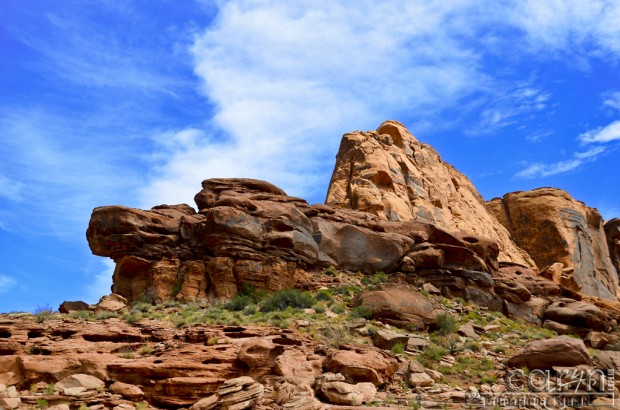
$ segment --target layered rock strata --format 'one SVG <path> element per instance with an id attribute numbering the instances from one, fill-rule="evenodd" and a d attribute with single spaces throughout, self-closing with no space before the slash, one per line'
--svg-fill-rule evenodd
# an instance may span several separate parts
<path id="1" fill-rule="evenodd" d="M 541 188 L 530 191 L 507 193 L 504 197 L 491 200 L 489 204 L 499 221 L 507 228 L 516 244 L 529 253 L 545 276 L 575 291 L 585 295 L 615 300 L 619 296 L 618 280 L 616 269 L 612 263 L 607 241 L 613 242 L 613 224 L 609 224 L 607 232 L 611 239 L 607 239 L 602 218 L 598 211 L 574 199 L 565 191 L 554 188 Z"/>
<path id="2" fill-rule="evenodd" d="M 311 276 L 329 266 L 342 270 L 368 273 L 401 271 L 411 275 L 421 275 L 441 288 L 461 294 L 470 288 L 483 286 L 488 294 L 493 285 L 492 273 L 498 270 L 498 245 L 487 238 L 448 232 L 434 225 L 417 221 L 388 221 L 373 214 L 321 205 L 310 205 L 304 200 L 288 196 L 283 191 L 267 182 L 247 179 L 211 179 L 203 182 L 203 189 L 195 197 L 199 212 L 186 205 L 158 206 L 148 211 L 117 206 L 95 208 L 86 234 L 93 254 L 110 257 L 116 262 L 112 291 L 132 302 L 140 299 L 159 302 L 173 298 L 182 301 L 228 299 L 234 296 L 242 283 L 272 290 L 306 286 Z"/>

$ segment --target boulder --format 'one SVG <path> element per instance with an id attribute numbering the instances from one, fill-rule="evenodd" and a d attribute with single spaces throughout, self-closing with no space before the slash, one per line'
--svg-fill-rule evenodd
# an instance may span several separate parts
<path id="1" fill-rule="evenodd" d="M 573 338 L 566 336 L 560 336 L 554 338 L 534 341 L 507 361 L 508 366 L 517 368 L 526 367 L 531 370 L 536 369 L 546 370 L 555 367 L 573 367 L 581 365 L 592 365 L 592 361 L 585 345 L 582 340 Z"/>
<path id="2" fill-rule="evenodd" d="M 368 382 L 372 383 L 376 386 L 380 386 L 388 382 L 398 369 L 398 365 L 395 359 L 389 354 L 377 348 L 367 346 L 345 345 L 341 345 L 339 350 L 334 350 L 329 353 L 325 365 L 326 368 L 329 372 L 342 374 L 348 383 Z"/>
<path id="3" fill-rule="evenodd" d="M 312 385 L 316 379 L 322 372 L 323 359 L 317 356 L 311 357 L 307 354 L 299 349 L 292 348 L 285 351 L 275 359 L 274 373 L 283 376 L 287 382 L 297 385 Z"/>
<path id="4" fill-rule="evenodd" d="M 358 406 L 363 404 L 372 402 L 377 392 L 375 385 L 367 382 L 352 384 L 345 382 L 345 377 L 340 374 L 327 373 L 320 376 L 316 383 L 317 390 L 331 403 L 339 405 Z"/>
<path id="5" fill-rule="evenodd" d="M 308 385 L 294 385 L 287 382 L 284 382 L 277 385 L 275 389 L 275 403 L 284 409 L 299 410 L 322 410 L 325 406 L 320 401 L 315 398 L 313 389 Z"/>
<path id="6" fill-rule="evenodd" d="M 497 218 L 506 227 L 515 243 L 529 254 L 541 269 L 554 264 L 553 273 L 547 275 L 566 287 L 585 295 L 616 300 L 618 292 L 618 278 L 611 260 L 602 218 L 598 211 L 574 199 L 565 191 L 554 188 L 542 188 L 529 191 L 508 193 L 502 198 L 496 198 L 488 203 Z M 557 271 L 558 263 L 563 265 L 561 274 Z"/>
<path id="7" fill-rule="evenodd" d="M 89 306 L 86 302 L 80 301 L 64 301 L 59 307 L 58 311 L 61 313 L 66 314 L 78 311 L 87 311 L 89 310 Z"/>
<path id="8" fill-rule="evenodd" d="M 395 325 L 400 326 L 413 325 L 419 328 L 424 329 L 434 324 L 436 319 L 437 313 L 429 299 L 426 298 L 415 290 L 402 286 L 390 285 L 381 285 L 372 290 L 362 292 L 354 298 L 352 302 L 354 306 L 363 306 L 367 307 L 371 310 L 373 319 L 380 320 Z"/>
<path id="9" fill-rule="evenodd" d="M 83 388 L 86 390 L 94 390 L 99 389 L 105 387 L 105 382 L 96 377 L 90 375 L 84 374 L 74 374 L 60 381 L 57 386 L 59 389 L 76 388 Z"/>
<path id="10" fill-rule="evenodd" d="M 377 348 L 390 350 L 394 345 L 399 344 L 406 346 L 410 337 L 406 334 L 400 333 L 392 330 L 386 329 L 378 329 L 372 337 L 373 343 Z"/>
<path id="11" fill-rule="evenodd" d="M 115 312 L 119 312 L 127 308 L 127 300 L 122 296 L 114 293 L 109 295 L 101 297 L 100 301 L 95 305 L 95 312 L 104 311 Z"/>
<path id="12" fill-rule="evenodd" d="M 140 401 L 144 397 L 144 393 L 140 387 L 130 384 L 119 382 L 114 382 L 110 387 L 110 391 L 113 393 L 118 394 L 129 400 L 134 401 Z"/>
<path id="13" fill-rule="evenodd" d="M 607 319 L 603 311 L 594 305 L 583 301 L 577 301 L 565 298 L 551 303 L 545 310 L 544 316 L 545 320 L 549 320 L 579 328 L 596 330 L 597 331 L 603 331 L 607 329 Z"/>

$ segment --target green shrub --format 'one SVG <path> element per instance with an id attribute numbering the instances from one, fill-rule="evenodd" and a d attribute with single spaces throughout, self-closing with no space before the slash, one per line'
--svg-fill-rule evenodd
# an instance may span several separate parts
<path id="1" fill-rule="evenodd" d="M 271 294 L 271 295 L 262 302 L 261 307 L 261 312 L 269 312 L 278 310 L 283 311 L 289 307 L 296 308 L 309 308 L 314 305 L 315 301 L 311 294 L 308 292 L 303 292 L 298 289 L 286 289 Z"/>
<path id="2" fill-rule="evenodd" d="M 337 274 L 337 270 L 336 269 L 334 266 L 329 266 L 323 273 L 326 275 L 330 276 L 334 276 Z"/>
<path id="3" fill-rule="evenodd" d="M 51 317 L 53 313 L 53 310 L 48 303 L 44 306 L 39 306 L 35 309 L 33 313 L 35 317 L 37 323 L 42 323 L 46 320 Z"/>
<path id="4" fill-rule="evenodd" d="M 350 317 L 354 318 L 358 318 L 371 319 L 372 317 L 372 310 L 367 306 L 360 305 L 351 310 L 349 314 Z"/>
<path id="5" fill-rule="evenodd" d="M 404 353 L 405 349 L 405 344 L 401 342 L 398 342 L 393 345 L 391 349 L 390 349 L 393 354 L 400 354 Z"/>
<path id="6" fill-rule="evenodd" d="M 75 319 L 85 320 L 89 320 L 92 316 L 92 312 L 88 311 L 74 311 L 69 314 L 69 317 Z"/>
<path id="7" fill-rule="evenodd" d="M 331 307 L 331 310 L 333 313 L 340 314 L 344 313 L 346 309 L 344 305 L 342 304 L 336 304 Z"/>
<path id="8" fill-rule="evenodd" d="M 440 334 L 445 335 L 455 332 L 457 328 L 457 322 L 455 318 L 451 315 L 447 313 L 441 313 L 437 316 L 436 321 L 438 330 L 436 331 Z"/>
<path id="9" fill-rule="evenodd" d="M 361 279 L 361 283 L 366 286 L 374 286 L 387 282 L 389 278 L 388 275 L 381 271 L 379 272 L 378 272 L 372 276 L 366 276 Z"/>
<path id="10" fill-rule="evenodd" d="M 437 345 L 431 344 L 421 353 L 419 357 L 422 364 L 426 367 L 431 367 L 429 363 L 435 362 L 439 362 L 444 356 L 448 355 L 448 351 L 444 348 Z"/>
<path id="11" fill-rule="evenodd" d="M 43 399 L 37 399 L 36 404 L 37 402 L 37 407 L 41 409 L 44 409 L 48 407 L 48 404 L 47 400 Z"/>
<path id="12" fill-rule="evenodd" d="M 314 309 L 316 313 L 320 314 L 325 313 L 327 309 L 325 305 L 323 304 L 316 304 L 312 306 L 312 309 Z"/>
<path id="13" fill-rule="evenodd" d="M 248 306 L 252 304 L 253 302 L 251 297 L 245 295 L 241 295 L 237 294 L 235 297 L 223 305 L 224 309 L 232 311 L 240 311 L 244 309 Z"/>
<path id="14" fill-rule="evenodd" d="M 114 312 L 106 311 L 100 311 L 95 314 L 95 319 L 98 320 L 105 320 L 111 318 L 117 318 L 119 317 L 118 313 Z"/>
<path id="15" fill-rule="evenodd" d="M 332 300 L 332 296 L 330 292 L 328 290 L 322 289 L 318 291 L 315 297 L 316 300 L 319 301 L 330 301 Z"/>

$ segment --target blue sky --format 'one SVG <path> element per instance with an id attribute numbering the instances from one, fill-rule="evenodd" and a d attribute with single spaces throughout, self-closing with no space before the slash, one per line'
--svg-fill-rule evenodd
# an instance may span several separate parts
<path id="1" fill-rule="evenodd" d="M 211 177 L 247 177 L 265 179 L 312 203 L 323 202 L 342 133 L 375 128 L 387 118 L 402 121 L 419 139 L 434 146 L 444 159 L 471 178 L 486 199 L 512 191 L 555 185 L 602 212 L 605 219 L 620 216 L 618 160 L 620 141 L 620 3 L 614 0 L 484 1 L 331 1 L 327 2 L 120 0 L 2 0 L 0 14 L 0 311 L 32 310 L 47 303 L 56 308 L 64 299 L 93 302 L 110 290 L 112 262 L 91 255 L 84 235 L 91 211 L 95 206 L 115 204 L 146 208 L 163 203 L 190 203 L 202 180 Z"/>

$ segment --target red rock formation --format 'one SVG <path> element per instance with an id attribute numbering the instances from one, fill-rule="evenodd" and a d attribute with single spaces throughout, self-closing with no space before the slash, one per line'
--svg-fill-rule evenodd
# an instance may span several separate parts
<path id="1" fill-rule="evenodd" d="M 468 178 L 443 161 L 437 152 L 429 145 L 420 143 L 403 125 L 395 121 L 386 121 L 374 131 L 349 133 L 344 135 L 340 146 L 326 199 L 326 204 L 373 213 L 381 219 L 401 221 L 415 220 L 431 224 L 443 229 L 468 235 L 483 236 L 490 238 L 499 245 L 499 261 L 516 263 L 525 266 L 535 267 L 529 256 L 512 242 L 507 231 L 489 211 L 486 203 Z"/>
<path id="2" fill-rule="evenodd" d="M 605 223 L 604 228 L 609 252 L 612 262 L 616 269 L 617 274 L 620 274 L 620 218 L 615 218 Z"/>
<path id="3" fill-rule="evenodd" d="M 463 274 L 464 270 L 490 273 L 497 270 L 499 249 L 496 243 L 485 238 L 462 234 L 452 234 L 433 225 L 416 221 L 399 222 L 383 220 L 374 214 L 319 205 L 311 206 L 301 199 L 287 196 L 282 190 L 266 182 L 246 179 L 215 179 L 204 181 L 202 191 L 195 196 L 200 212 L 194 212 L 188 205 L 159 206 L 147 211 L 122 207 L 103 207 L 94 209 L 86 236 L 94 254 L 112 257 L 116 263 L 112 290 L 131 302 L 142 299 L 160 302 L 173 298 L 182 301 L 231 298 L 236 294 L 239 284 L 244 283 L 273 290 L 306 285 L 313 273 L 332 265 L 339 269 L 369 273 L 401 271 L 421 274 L 430 270 L 443 277 L 456 289 L 468 274 Z M 493 285 L 489 276 L 487 289 Z"/>
<path id="4" fill-rule="evenodd" d="M 596 209 L 590 208 L 581 202 L 574 200 L 567 192 L 554 188 L 542 188 L 530 191 L 509 193 L 500 198 L 493 199 L 489 204 L 499 221 L 506 226 L 515 242 L 529 253 L 541 270 L 549 272 L 548 277 L 565 286 L 584 295 L 592 296 L 615 300 L 619 294 L 617 273 L 611 262 L 601 216 Z"/>

